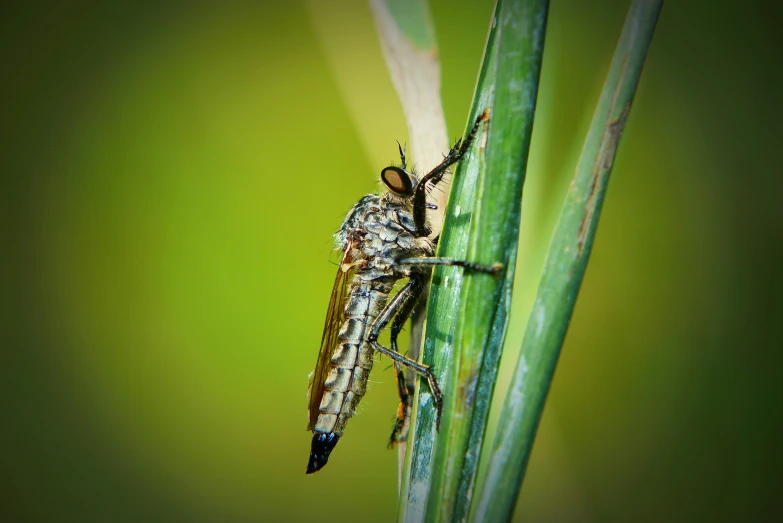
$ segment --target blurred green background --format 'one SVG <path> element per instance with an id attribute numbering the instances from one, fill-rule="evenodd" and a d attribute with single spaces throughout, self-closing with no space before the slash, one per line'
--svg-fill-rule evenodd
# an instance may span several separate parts
<path id="1" fill-rule="evenodd" d="M 385 70 L 368 7 L 361 1 L 344 0 L 325 9 L 316 2 L 116 2 L 26 3 L 2 8 L 1 244 L 3 281 L 0 449 L 0 508 L 4 521 L 392 521 L 396 504 L 396 453 L 385 449 L 396 407 L 393 375 L 386 360 L 377 363 L 368 394 L 326 469 L 308 478 L 304 473 L 311 435 L 305 431 L 307 376 L 314 366 L 334 270 L 330 237 L 353 202 L 376 187 L 377 172 L 395 158 L 395 139 L 406 139 L 406 124 Z M 665 4 L 615 167 L 592 257 L 536 443 L 516 518 L 532 521 L 757 521 L 783 515 L 780 435 L 783 400 L 780 245 L 783 241 L 781 16 L 765 4 L 691 1 Z M 520 265 L 505 364 L 514 364 L 547 243 L 625 17 L 626 1 L 552 2 L 524 208 Z M 464 128 L 493 2 L 432 1 L 441 54 L 444 108 L 453 138 Z"/>

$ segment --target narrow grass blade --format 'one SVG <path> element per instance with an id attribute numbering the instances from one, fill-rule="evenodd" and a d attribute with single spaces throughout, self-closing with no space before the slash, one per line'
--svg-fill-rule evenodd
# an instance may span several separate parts
<path id="1" fill-rule="evenodd" d="M 420 171 L 425 172 L 440 162 L 442 152 L 448 149 L 447 129 L 440 96 L 440 68 L 437 53 L 437 43 L 428 3 L 424 0 L 370 0 L 370 6 L 372 10 L 386 63 L 405 115 L 410 142 L 410 152 Z M 412 318 L 409 356 L 415 359 L 419 358 L 423 332 L 424 314 L 415 313 Z M 435 235 L 439 234 L 446 206 L 448 190 L 432 192 L 430 199 L 437 209 L 432 220 Z M 406 445 L 398 447 L 398 488 L 401 493 L 407 489 L 407 475 L 405 471 Z M 414 373 L 407 373 L 408 382 L 416 380 Z"/>
<path id="2" fill-rule="evenodd" d="M 485 109 L 490 109 L 491 119 L 470 155 L 458 168 L 447 211 L 446 225 L 440 240 L 439 255 L 491 265 L 500 262 L 506 269 L 500 279 L 451 267 L 437 269 L 433 277 L 425 338 L 424 361 L 433 365 L 444 392 L 444 406 L 440 434 L 435 434 L 433 411 L 430 392 L 424 389 L 419 393 L 414 441 L 411 453 L 411 474 L 405 521 L 458 521 L 467 519 L 505 330 L 518 236 L 521 197 L 531 133 L 543 47 L 548 1 L 506 0 L 497 4 L 468 126 Z"/>
<path id="3" fill-rule="evenodd" d="M 418 385 L 416 389 L 403 483 L 398 510 L 398 522 L 418 522 L 424 520 L 429 490 L 433 450 L 436 435 L 431 393 L 425 386 Z M 458 165 L 451 188 L 446 213 L 448 225 L 443 229 L 439 242 L 439 255 L 465 259 L 470 231 L 470 218 L 475 200 L 480 161 L 470 153 Z M 427 310 L 430 337 L 438 336 L 444 340 L 452 339 L 462 279 L 462 272 L 449 272 L 449 268 L 434 267 L 431 297 Z M 495 76 L 495 57 L 497 53 L 497 22 L 498 6 L 491 21 L 483 59 L 466 128 L 466 132 L 484 108 L 491 106 Z M 434 367 L 439 379 L 442 379 L 448 358 L 444 352 Z M 434 363 L 433 343 L 425 345 L 425 360 L 429 365 Z"/>
<path id="4" fill-rule="evenodd" d="M 426 172 L 440 162 L 442 152 L 448 149 L 448 137 L 440 94 L 440 70 L 436 37 L 427 0 L 369 0 L 389 72 L 403 108 L 408 128 L 411 154 L 419 171 Z M 431 195 L 438 210 L 438 217 L 433 221 L 437 229 L 433 234 L 439 234 L 442 214 L 446 206 L 447 192 L 436 192 Z"/>
<path id="5" fill-rule="evenodd" d="M 445 467 L 434 472 L 428 515 L 431 521 L 464 521 L 468 518 L 483 440 L 507 324 L 519 232 L 522 192 L 533 125 L 545 36 L 548 2 L 539 0 L 505 0 L 501 6 L 498 22 L 499 39 L 491 123 L 486 145 L 485 170 L 480 179 L 479 193 L 471 226 L 471 241 L 467 259 L 486 265 L 501 262 L 506 269 L 503 281 L 470 274 L 461 293 L 458 328 L 454 344 L 454 358 L 449 391 L 443 417 L 443 430 L 436 449 L 435 462 Z"/>
<path id="6" fill-rule="evenodd" d="M 472 521 L 508 521 L 512 516 L 543 407 L 581 283 L 592 245 L 610 172 L 617 148 L 630 108 L 662 2 L 653 0 L 635 0 L 631 6 L 570 187 L 554 232 L 513 379 L 503 406 L 486 476 Z"/>

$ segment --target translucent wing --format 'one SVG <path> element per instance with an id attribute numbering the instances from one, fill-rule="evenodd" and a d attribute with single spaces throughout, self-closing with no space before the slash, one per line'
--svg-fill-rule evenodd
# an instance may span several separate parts
<path id="1" fill-rule="evenodd" d="M 312 430 L 317 421 L 319 408 L 324 391 L 324 384 L 330 369 L 330 362 L 338 342 L 338 335 L 345 318 L 345 304 L 348 293 L 348 289 L 355 270 L 351 263 L 350 253 L 353 245 L 349 245 L 345 252 L 336 276 L 329 304 L 322 337 L 320 349 L 316 366 L 310 378 L 308 397 L 309 419 L 308 430 Z"/>

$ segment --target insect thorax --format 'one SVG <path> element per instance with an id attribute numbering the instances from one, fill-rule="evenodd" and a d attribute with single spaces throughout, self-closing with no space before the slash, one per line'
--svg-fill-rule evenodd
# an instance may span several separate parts
<path id="1" fill-rule="evenodd" d="M 410 267 L 400 267 L 395 261 L 402 257 L 433 256 L 435 247 L 427 237 L 416 238 L 413 233 L 415 228 L 411 206 L 406 201 L 388 194 L 379 195 L 371 194 L 365 196 L 351 209 L 338 232 L 335 236 L 343 250 L 353 241 L 355 246 L 351 255 L 352 260 L 366 260 L 366 264 L 362 271 L 362 279 L 372 279 L 392 276 L 398 279 L 410 275 Z"/>

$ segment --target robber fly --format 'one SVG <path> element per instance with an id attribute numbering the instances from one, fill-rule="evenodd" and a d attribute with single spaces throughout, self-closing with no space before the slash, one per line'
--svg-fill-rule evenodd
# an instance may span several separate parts
<path id="1" fill-rule="evenodd" d="M 433 265 L 451 265 L 497 275 L 502 266 L 484 267 L 470 262 L 434 257 L 436 241 L 428 237 L 431 233 L 426 210 L 436 208 L 425 200 L 429 189 L 440 181 L 448 168 L 465 155 L 483 122 L 488 121 L 490 111 L 486 110 L 477 119 L 469 134 L 451 149 L 440 164 L 421 178 L 407 168 L 404 150 L 400 146 L 401 166 L 388 166 L 381 171 L 381 179 L 386 189 L 385 193 L 366 195 L 351 209 L 335 236 L 342 255 L 330 300 L 317 363 L 309 382 L 309 429 L 313 434 L 307 474 L 314 473 L 324 466 L 365 392 L 375 352 L 388 356 L 393 362 L 401 401 L 391 443 L 400 442 L 407 425 L 406 413 L 410 412 L 412 392 L 407 386 L 402 366 L 426 378 L 433 397 L 438 425 L 442 408 L 442 394 L 434 375 L 429 367 L 398 352 L 397 337 L 427 285 Z M 391 322 L 391 349 L 378 344 L 378 335 Z M 397 281 L 406 277 L 408 281 L 389 302 L 389 295 Z"/>

